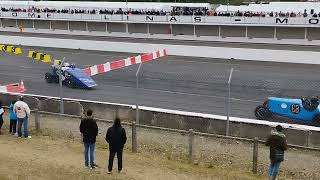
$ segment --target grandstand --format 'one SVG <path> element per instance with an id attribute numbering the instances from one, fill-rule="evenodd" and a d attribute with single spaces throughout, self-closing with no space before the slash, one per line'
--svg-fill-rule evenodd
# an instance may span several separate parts
<path id="1" fill-rule="evenodd" d="M 283 13 L 292 13 L 301 14 L 305 13 L 310 14 L 319 13 L 320 11 L 320 3 L 318 2 L 271 2 L 267 4 L 254 4 L 235 6 L 221 5 L 214 10 L 217 12 L 228 12 L 232 13 L 237 12 L 246 12 L 265 13 L 278 12 L 278 13 L 282 12 Z"/>
<path id="2" fill-rule="evenodd" d="M 170 11 L 174 7 L 178 7 L 201 8 L 211 8 L 210 3 L 164 3 L 146 2 L 142 3 L 138 2 L 127 2 L 129 3 L 123 2 L 81 2 L 81 3 L 73 1 L 38 1 L 40 2 L 34 1 L 0 1 L 0 6 L 8 8 L 27 8 L 34 7 L 42 9 L 46 8 L 67 9 L 78 9 L 76 8 L 85 9 L 105 9 L 116 10 L 120 8 L 123 9 L 146 10 L 159 10 Z"/>
<path id="3" fill-rule="evenodd" d="M 136 37 L 138 33 L 142 38 L 149 37 L 154 37 L 159 34 L 158 38 L 182 38 L 186 40 L 198 40 L 215 41 L 224 38 L 244 38 L 236 41 L 247 42 L 247 38 L 251 39 L 256 38 L 266 38 L 276 40 L 287 39 L 320 40 L 320 35 L 317 27 L 320 27 L 320 2 L 276 2 L 235 6 L 217 5 L 212 6 L 208 3 L 159 3 L 147 2 L 143 3 L 135 2 L 89 2 L 61 1 L 0 1 L 0 26 L 5 31 L 12 27 L 14 32 L 21 24 L 27 32 L 35 32 L 50 33 L 54 32 L 58 33 L 71 33 L 75 34 L 79 32 L 92 35 L 99 33 L 104 36 L 108 35 L 115 36 Z M 304 41 L 294 41 L 294 43 L 304 44 Z"/>

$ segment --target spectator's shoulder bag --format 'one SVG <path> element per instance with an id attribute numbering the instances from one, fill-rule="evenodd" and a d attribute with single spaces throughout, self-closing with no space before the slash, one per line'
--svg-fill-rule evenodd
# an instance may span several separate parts
<path id="1" fill-rule="evenodd" d="M 285 151 L 276 149 L 275 151 L 275 155 L 274 160 L 276 162 L 280 162 L 284 161 L 284 152 Z"/>

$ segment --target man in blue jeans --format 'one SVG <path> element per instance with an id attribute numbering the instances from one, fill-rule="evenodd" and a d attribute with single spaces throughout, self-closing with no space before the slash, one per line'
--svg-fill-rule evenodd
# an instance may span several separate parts
<path id="1" fill-rule="evenodd" d="M 18 137 L 21 137 L 22 135 L 21 129 L 23 124 L 24 130 L 24 137 L 27 138 L 31 138 L 31 136 L 29 136 L 28 129 L 28 117 L 30 117 L 30 109 L 28 105 L 23 100 L 25 99 L 21 96 L 20 95 L 19 100 L 14 105 L 13 110 L 14 108 L 14 113 L 16 114 L 18 123 Z"/>
<path id="2" fill-rule="evenodd" d="M 97 168 L 97 165 L 95 163 L 94 153 L 95 149 L 96 136 L 98 135 L 98 127 L 96 122 L 93 118 L 93 111 L 89 109 L 90 110 L 87 110 L 86 114 L 83 118 L 80 124 L 80 131 L 82 134 L 84 146 L 85 167 L 88 168 L 92 169 Z M 88 154 L 90 151 L 90 158 L 89 160 Z"/>
<path id="3" fill-rule="evenodd" d="M 283 129 L 282 126 L 278 125 L 277 125 L 275 129 L 271 131 L 271 135 L 268 138 L 265 145 L 270 147 L 270 161 L 271 161 L 268 173 L 269 178 L 273 180 L 275 180 L 276 179 L 279 172 L 279 168 L 281 163 L 284 159 L 284 151 L 287 150 L 286 136 L 282 133 Z"/>

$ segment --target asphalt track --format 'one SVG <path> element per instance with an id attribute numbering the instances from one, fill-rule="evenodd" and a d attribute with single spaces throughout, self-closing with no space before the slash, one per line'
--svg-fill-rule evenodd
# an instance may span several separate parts
<path id="1" fill-rule="evenodd" d="M 75 98 L 108 102 L 130 104 L 137 104 L 154 107 L 197 112 L 210 113 L 220 115 L 226 115 L 226 105 L 228 93 L 227 88 L 227 83 L 231 67 L 235 68 L 232 79 L 231 88 L 231 115 L 239 117 L 254 118 L 254 110 L 256 106 L 262 103 L 269 96 L 278 96 L 287 97 L 319 95 L 320 81 L 318 74 L 320 69 L 319 65 L 311 65 L 242 61 L 229 62 L 223 59 L 191 58 L 172 56 L 168 56 L 157 60 L 143 64 L 140 75 L 139 88 L 138 93 L 136 90 L 136 81 L 135 74 L 138 66 L 136 65 L 101 75 L 97 75 L 93 77 L 98 84 L 97 88 L 93 90 L 89 90 L 71 89 L 64 87 L 64 96 L 70 98 Z M 37 50 L 51 55 L 57 59 L 61 59 L 65 56 L 67 61 L 75 63 L 81 67 L 87 67 L 91 65 L 98 64 L 127 57 L 135 54 L 123 53 L 74 50 L 41 48 L 35 47 L 23 47 L 24 51 L 24 55 L 17 55 L 0 52 L 0 68 L 1 84 L 18 82 L 23 79 L 27 89 L 26 93 L 53 96 L 59 96 L 58 84 L 48 84 L 45 82 L 44 75 L 51 66 L 45 63 L 32 60 L 27 57 L 26 50 Z"/>
<path id="2" fill-rule="evenodd" d="M 162 44 L 183 45 L 198 46 L 221 47 L 243 48 L 258 49 L 286 50 L 299 51 L 314 51 L 318 52 L 320 50 L 319 46 L 313 45 L 297 45 L 275 44 L 253 43 L 227 42 L 215 41 L 204 41 L 182 40 L 156 39 L 131 38 L 125 37 L 96 36 L 77 35 L 59 34 L 35 33 L 29 33 L 7 32 L 0 32 L 0 35 L 22 36 L 35 37 L 55 38 L 66 39 L 90 40 L 95 41 L 101 41 L 122 42 L 143 43 Z"/>

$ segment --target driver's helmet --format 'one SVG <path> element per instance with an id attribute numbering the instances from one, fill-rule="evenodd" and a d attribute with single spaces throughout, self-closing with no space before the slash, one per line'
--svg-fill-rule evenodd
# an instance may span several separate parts
<path id="1" fill-rule="evenodd" d="M 62 65 L 65 67 L 69 67 L 70 65 L 70 64 L 66 62 Z"/>
<path id="2" fill-rule="evenodd" d="M 75 68 L 76 66 L 76 65 L 72 63 L 72 64 L 69 65 L 70 68 Z"/>

